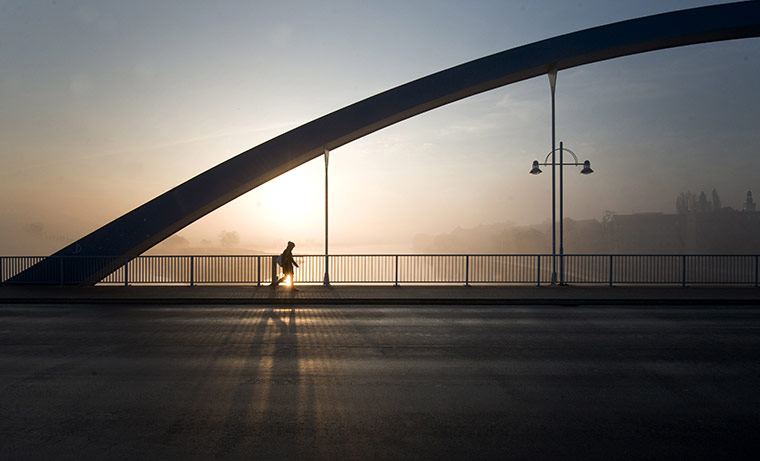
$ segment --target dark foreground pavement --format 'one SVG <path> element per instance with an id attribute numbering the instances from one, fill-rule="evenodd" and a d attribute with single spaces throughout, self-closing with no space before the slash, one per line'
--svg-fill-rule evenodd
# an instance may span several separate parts
<path id="1" fill-rule="evenodd" d="M 350 306 L 286 307 L 249 306 L 17 305 L 0 305 L 0 459 L 63 458 L 94 459 L 238 458 L 245 459 L 756 459 L 760 426 L 760 307 L 628 307 Z"/>

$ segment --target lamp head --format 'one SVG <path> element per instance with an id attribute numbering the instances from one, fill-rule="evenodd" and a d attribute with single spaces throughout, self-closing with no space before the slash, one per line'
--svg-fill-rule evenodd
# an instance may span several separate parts
<path id="1" fill-rule="evenodd" d="M 586 175 L 593 173 L 593 170 L 591 169 L 590 162 L 589 160 L 585 160 L 583 166 L 583 167 L 580 173 Z"/>
<path id="2" fill-rule="evenodd" d="M 532 166 L 532 170 L 531 168 L 530 174 L 537 175 L 541 173 L 542 173 L 542 171 L 539 167 L 539 163 L 538 160 L 534 160 Z"/>

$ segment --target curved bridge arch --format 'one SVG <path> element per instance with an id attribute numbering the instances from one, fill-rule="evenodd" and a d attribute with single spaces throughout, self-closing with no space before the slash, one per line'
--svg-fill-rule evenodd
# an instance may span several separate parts
<path id="1" fill-rule="evenodd" d="M 446 104 L 496 88 L 542 75 L 552 70 L 560 70 L 628 55 L 687 45 L 760 36 L 760 2 L 750 1 L 683 10 L 614 23 L 567 34 L 511 49 L 459 65 L 421 78 L 370 97 L 312 121 L 250 149 L 179 185 L 57 252 L 52 256 L 112 256 L 112 263 L 92 264 L 66 283 L 95 283 L 129 259 L 135 257 L 196 220 L 258 186 L 322 154 L 325 149 L 334 149 L 390 125 Z M 48 258 L 7 282 L 45 281 L 43 274 L 58 272 L 48 267 L 54 263 Z"/>

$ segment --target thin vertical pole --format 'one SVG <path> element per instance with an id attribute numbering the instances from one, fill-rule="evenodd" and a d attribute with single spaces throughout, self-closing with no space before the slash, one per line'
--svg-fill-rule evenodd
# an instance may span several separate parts
<path id="1" fill-rule="evenodd" d="M 257 262 L 257 287 L 261 287 L 261 256 L 257 254 L 256 258 Z"/>
<path id="2" fill-rule="evenodd" d="M 466 255 L 465 262 L 465 286 L 469 286 L 469 255 Z"/>
<path id="3" fill-rule="evenodd" d="M 564 164 L 563 159 L 563 142 L 560 140 L 559 155 L 560 159 L 559 164 L 559 224 L 560 233 L 559 240 L 559 245 L 560 285 L 565 285 L 564 269 L 563 224 L 563 168 Z"/>
<path id="4" fill-rule="evenodd" d="M 325 147 L 324 151 L 325 171 L 325 267 L 324 280 L 323 282 L 325 286 L 330 286 L 329 275 L 329 263 L 328 240 L 328 223 L 329 219 L 328 208 L 328 175 L 329 155 L 329 151 Z"/>
<path id="5" fill-rule="evenodd" d="M 3 257 L 0 257 L 0 286 L 4 285 L 3 284 L 3 275 L 2 271 L 3 265 Z"/>
<path id="6" fill-rule="evenodd" d="M 190 285 L 191 287 L 194 286 L 194 256 L 190 256 Z"/>
<path id="7" fill-rule="evenodd" d="M 555 154 L 556 150 L 555 129 L 556 112 L 555 111 L 555 95 L 557 72 L 556 68 L 548 71 L 548 77 L 550 82 L 551 98 L 552 150 L 551 156 L 552 160 L 552 279 L 551 283 L 554 284 L 557 282 L 556 266 L 556 169 Z"/>
<path id="8" fill-rule="evenodd" d="M 759 271 L 759 256 L 755 254 L 755 287 L 759 287 L 759 281 L 760 283 L 758 269 Z M 0 284 L 2 279 L 0 277 Z"/>
<path id="9" fill-rule="evenodd" d="M 682 287 L 685 287 L 686 285 L 686 255 L 683 255 L 682 258 Z"/>
<path id="10" fill-rule="evenodd" d="M 613 285 L 613 255 L 609 255 L 609 286 L 612 287 Z"/>
<path id="11" fill-rule="evenodd" d="M 399 257 L 397 254 L 395 257 L 395 281 L 394 286 L 399 286 Z"/>
<path id="12" fill-rule="evenodd" d="M 124 269 L 124 286 L 128 286 L 128 269 L 129 259 L 127 258 L 125 258 Z"/>
<path id="13" fill-rule="evenodd" d="M 537 259 L 537 286 L 540 287 L 541 285 L 541 257 L 540 255 L 536 255 Z"/>

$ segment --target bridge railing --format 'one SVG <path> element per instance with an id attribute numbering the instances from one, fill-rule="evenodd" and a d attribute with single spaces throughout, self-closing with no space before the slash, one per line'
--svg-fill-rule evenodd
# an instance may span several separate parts
<path id="1" fill-rule="evenodd" d="M 337 284 L 464 284 L 550 284 L 552 277 L 552 254 L 519 255 L 503 255 L 483 254 L 465 255 L 455 254 L 417 255 L 413 254 L 377 255 L 329 255 L 330 282 Z M 50 257 L 53 263 L 34 273 L 34 277 L 23 277 L 23 283 L 71 285 L 92 267 L 109 267 L 116 268 L 98 283 L 104 285 L 158 285 L 165 284 L 188 285 L 231 284 L 255 285 L 270 284 L 274 278 L 282 275 L 274 255 L 189 255 L 185 256 L 141 256 L 131 259 L 108 257 L 80 257 L 76 256 Z M 711 284 L 757 285 L 760 278 L 760 255 L 673 255 L 649 254 L 627 255 L 572 254 L 564 256 L 565 282 L 572 284 L 603 284 L 607 285 L 654 284 L 682 285 Z M 295 270 L 295 283 L 318 284 L 324 281 L 325 255 L 302 255 L 295 258 L 300 267 Z M 14 276 L 34 266 L 47 257 L 0 256 L 0 285 L 21 283 Z M 559 255 L 556 266 L 559 272 Z"/>

